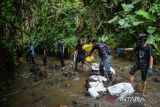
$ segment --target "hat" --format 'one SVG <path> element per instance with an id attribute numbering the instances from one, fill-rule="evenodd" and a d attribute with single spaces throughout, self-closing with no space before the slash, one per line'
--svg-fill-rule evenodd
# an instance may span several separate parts
<path id="1" fill-rule="evenodd" d="M 146 33 L 140 33 L 139 36 L 139 38 L 147 38 L 148 37 Z"/>
<path id="2" fill-rule="evenodd" d="M 140 33 L 139 36 L 139 40 L 140 42 L 145 41 L 147 40 L 148 36 L 146 33 Z"/>
<path id="3" fill-rule="evenodd" d="M 83 40 L 84 39 L 80 38 L 78 39 L 78 43 L 82 42 Z"/>
<path id="4" fill-rule="evenodd" d="M 98 39 L 94 38 L 93 37 L 92 42 L 97 42 L 97 40 Z"/>

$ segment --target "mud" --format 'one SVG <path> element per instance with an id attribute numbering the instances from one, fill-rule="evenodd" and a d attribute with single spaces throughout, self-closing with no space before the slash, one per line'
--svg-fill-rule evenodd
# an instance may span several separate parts
<path id="1" fill-rule="evenodd" d="M 38 58 L 36 59 L 37 65 L 42 71 L 46 70 L 48 74 L 47 78 L 42 78 L 36 81 L 35 82 L 34 77 L 32 73 L 30 72 L 31 64 L 23 64 L 17 67 L 17 71 L 16 78 L 12 85 L 11 85 L 1 97 L 1 107 L 133 107 L 134 104 L 137 107 L 144 107 L 142 106 L 149 107 L 159 107 L 160 101 L 160 83 L 154 81 L 159 71 L 159 67 L 154 67 L 155 71 L 152 77 L 148 78 L 148 84 L 147 95 L 144 97 L 145 101 L 139 104 L 140 103 L 134 102 L 120 102 L 116 100 L 116 97 L 113 97 L 108 94 L 103 95 L 98 98 L 93 98 L 90 96 L 86 95 L 86 86 L 85 88 L 86 81 L 89 77 L 91 73 L 91 63 L 86 63 L 84 67 L 84 68 L 83 72 L 80 67 L 78 71 L 74 71 L 74 64 L 71 60 L 67 60 L 65 61 L 66 65 L 66 67 L 62 68 L 55 68 L 55 65 L 59 62 L 53 58 L 49 58 L 49 65 L 43 65 L 41 60 L 42 59 Z M 116 58 L 112 58 L 112 67 L 116 70 L 116 74 L 113 79 L 114 80 L 114 84 L 121 82 L 129 82 L 128 79 L 128 73 L 130 69 L 132 66 L 133 62 L 128 61 Z M 141 91 L 141 83 L 140 72 L 137 72 L 135 76 L 136 77 L 135 81 L 134 88 L 137 94 L 132 95 L 141 97 L 140 93 Z"/>

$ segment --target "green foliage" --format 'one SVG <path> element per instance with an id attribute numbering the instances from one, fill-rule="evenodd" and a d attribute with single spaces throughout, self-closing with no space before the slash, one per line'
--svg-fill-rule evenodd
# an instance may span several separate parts
<path id="1" fill-rule="evenodd" d="M 105 43 L 110 46 L 111 49 L 115 49 L 117 47 L 118 43 L 118 38 L 113 37 L 116 35 L 112 34 L 108 34 L 108 35 L 105 34 L 98 38 L 98 39 L 100 42 Z"/>
<path id="2" fill-rule="evenodd" d="M 77 38 L 82 37 L 88 42 L 94 35 L 101 41 L 110 45 L 110 47 L 115 48 L 120 46 L 123 47 L 134 47 L 136 42 L 138 33 L 143 32 L 147 32 L 149 36 L 148 42 L 152 44 L 155 48 L 155 54 L 158 58 L 160 56 L 159 43 L 160 45 L 159 36 L 159 31 L 160 33 L 159 27 L 160 19 L 159 21 L 160 13 L 160 0 L 149 1 L 151 0 L 131 0 L 127 1 L 121 0 L 64 0 L 52 0 L 28 1 L 20 0 L 16 2 L 12 0 L 3 0 L 0 6 L 1 10 L 0 11 L 2 15 L 3 19 L 1 28 L 5 33 L 7 29 L 11 29 L 7 32 L 12 33 L 8 35 L 16 36 L 15 35 L 23 38 L 23 43 L 29 44 L 31 42 L 36 46 L 41 45 L 45 45 L 54 52 L 56 49 L 57 43 L 57 39 L 62 39 L 65 43 L 65 47 L 69 47 L 76 44 Z"/>
<path id="3" fill-rule="evenodd" d="M 130 4 L 121 4 L 123 9 L 125 10 L 123 11 L 128 11 L 129 12 L 130 10 L 131 12 L 134 7 L 134 5 Z"/>
<path id="4" fill-rule="evenodd" d="M 153 3 L 149 9 L 149 11 L 150 13 L 159 17 L 160 17 L 160 1 L 157 0 L 157 2 Z"/>
<path id="5" fill-rule="evenodd" d="M 143 10 L 139 10 L 135 12 L 136 14 L 141 16 L 149 20 L 154 21 L 156 20 L 154 16 Z"/>

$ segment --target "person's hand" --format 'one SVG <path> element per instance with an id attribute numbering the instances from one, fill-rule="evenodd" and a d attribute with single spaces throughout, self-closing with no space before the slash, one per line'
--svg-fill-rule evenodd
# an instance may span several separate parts
<path id="1" fill-rule="evenodd" d="M 122 53 L 126 50 L 123 48 L 117 48 L 117 52 L 120 53 Z"/>
<path id="2" fill-rule="evenodd" d="M 152 68 L 148 68 L 147 72 L 147 76 L 152 76 Z"/>

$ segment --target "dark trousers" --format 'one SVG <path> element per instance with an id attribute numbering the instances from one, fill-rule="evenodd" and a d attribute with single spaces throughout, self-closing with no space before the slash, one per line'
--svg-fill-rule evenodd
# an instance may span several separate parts
<path id="1" fill-rule="evenodd" d="M 147 77 L 147 70 L 149 66 L 149 64 L 145 61 L 141 60 L 143 61 L 140 60 L 137 60 L 134 64 L 129 73 L 129 74 L 133 75 L 139 70 L 141 70 L 141 77 L 142 81 L 146 81 Z"/>
<path id="2" fill-rule="evenodd" d="M 59 58 L 61 63 L 61 67 L 64 67 L 65 66 L 64 61 L 64 54 L 61 52 L 59 52 Z"/>
<path id="3" fill-rule="evenodd" d="M 46 64 L 47 62 L 47 56 L 43 56 L 43 64 Z"/>
<path id="4" fill-rule="evenodd" d="M 34 55 L 31 55 L 31 63 L 34 64 L 35 64 L 35 62 Z"/>

